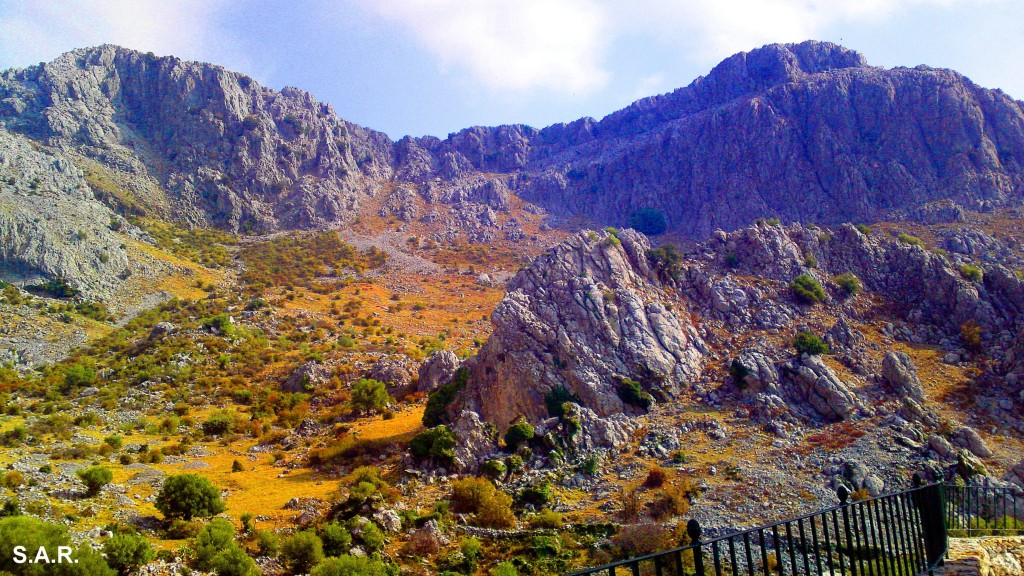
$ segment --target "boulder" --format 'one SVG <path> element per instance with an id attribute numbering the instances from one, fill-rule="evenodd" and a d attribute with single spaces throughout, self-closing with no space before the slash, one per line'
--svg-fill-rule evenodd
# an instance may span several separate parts
<path id="1" fill-rule="evenodd" d="M 882 372 L 883 376 L 898 394 L 911 399 L 918 403 L 923 403 L 925 399 L 925 394 L 917 373 L 916 367 L 908 354 L 901 352 L 891 352 L 884 357 L 882 364 Z"/>
<path id="2" fill-rule="evenodd" d="M 297 393 L 307 393 L 326 383 L 331 378 L 331 370 L 321 362 L 311 361 L 303 364 L 294 370 L 282 384 L 281 389 L 286 392 Z"/>
<path id="3" fill-rule="evenodd" d="M 400 399 L 408 393 L 411 387 L 413 376 L 412 361 L 405 355 L 382 356 L 371 367 L 368 373 L 368 378 L 380 381 L 386 384 L 389 392 L 396 398 Z"/>
<path id="4" fill-rule="evenodd" d="M 800 358 L 790 363 L 787 368 L 787 376 L 796 386 L 794 390 L 796 399 L 812 407 L 815 412 L 827 420 L 849 420 L 868 414 L 867 409 L 847 384 L 840 379 L 830 367 L 817 355 L 803 354 Z"/>
<path id="5" fill-rule="evenodd" d="M 990 458 L 993 454 L 991 450 L 980 436 L 973 428 L 966 426 L 960 426 L 951 436 L 953 443 L 960 447 L 965 448 L 974 455 L 980 458 Z"/>
<path id="6" fill-rule="evenodd" d="M 453 352 L 446 350 L 440 350 L 432 353 L 421 365 L 418 372 L 418 380 L 416 386 L 416 392 L 430 392 L 447 383 L 451 380 L 460 365 L 460 360 Z"/>

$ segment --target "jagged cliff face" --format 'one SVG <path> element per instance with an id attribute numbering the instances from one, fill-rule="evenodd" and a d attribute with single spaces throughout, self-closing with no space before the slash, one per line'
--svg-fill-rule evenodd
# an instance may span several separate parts
<path id="1" fill-rule="evenodd" d="M 868 66 L 860 54 L 828 43 L 808 42 L 796 45 L 773 45 L 731 57 L 684 89 L 640 101 L 599 121 L 587 118 L 538 130 L 526 126 L 474 127 L 441 139 L 429 137 L 392 142 L 384 135 L 339 119 L 329 106 L 294 88 L 275 93 L 247 77 L 211 65 L 150 56 L 111 46 L 71 52 L 46 65 L 0 73 L 0 119 L 11 130 L 97 160 L 124 174 L 134 187 L 149 190 L 151 212 L 198 225 L 211 224 L 235 230 L 266 230 L 324 226 L 348 221 L 371 204 L 383 215 L 436 222 L 440 214 L 430 204 L 456 206 L 455 228 L 498 227 L 490 210 L 508 211 L 510 191 L 561 215 L 582 215 L 603 223 L 624 225 L 632 211 L 649 206 L 663 212 L 672 230 L 699 240 L 716 228 L 733 230 L 765 216 L 827 224 L 897 218 L 955 219 L 960 206 L 975 210 L 1020 203 L 1024 184 L 1024 114 L 1020 104 L 1001 92 L 982 89 L 953 71 L 924 68 L 887 70 Z"/>
<path id="2" fill-rule="evenodd" d="M 198 225 L 211 224 L 235 230 L 259 230 L 316 226 L 349 219 L 358 210 L 360 198 L 366 194 L 367 179 L 384 175 L 389 170 L 391 142 L 383 135 L 337 119 L 328 105 L 317 103 L 309 94 L 290 88 L 279 93 L 264 88 L 250 78 L 212 65 L 151 56 L 111 46 L 76 51 L 41 66 L 4 72 L 0 79 L 0 116 L 9 128 L 53 146 L 68 147 L 121 172 L 154 177 L 169 195 L 170 213 L 158 214 Z"/>
<path id="3" fill-rule="evenodd" d="M 630 410 L 617 391 L 623 377 L 638 379 L 661 399 L 672 398 L 698 374 L 705 345 L 679 307 L 682 303 L 667 293 L 647 259 L 647 238 L 629 229 L 615 237 L 607 233 L 579 233 L 538 259 L 509 283 L 508 292 L 492 316 L 495 331 L 479 355 L 469 362 L 471 385 L 463 407 L 479 412 L 483 418 L 503 428 L 520 415 L 536 421 L 547 416 L 545 396 L 560 387 L 602 417 Z"/>
<path id="4" fill-rule="evenodd" d="M 815 357 L 794 358 L 790 350 L 792 335 L 825 316 L 840 320 L 816 329 L 833 344 L 835 356 L 857 374 L 879 371 L 868 359 L 863 337 L 845 320 L 876 313 L 860 310 L 834 280 L 838 274 L 851 273 L 898 318 L 905 318 L 902 339 L 957 350 L 965 323 L 979 326 L 982 347 L 993 359 L 1021 355 L 1020 319 L 1024 310 L 1024 283 L 1011 271 L 994 263 L 979 280 L 966 279 L 959 266 L 970 261 L 957 255 L 939 254 L 883 233 L 866 234 L 849 224 L 827 231 L 819 227 L 761 225 L 727 233 L 720 231 L 682 256 L 672 273 L 649 256 L 647 239 L 631 230 L 618 231 L 619 243 L 606 233 L 579 233 L 538 259 L 509 283 L 508 292 L 492 316 L 493 333 L 478 355 L 466 362 L 470 377 L 459 401 L 449 411 L 453 416 L 468 408 L 502 428 L 521 416 L 538 423 L 550 416 L 544 398 L 562 387 L 601 418 L 637 410 L 623 402 L 620 386 L 623 378 L 635 380 L 657 399 L 670 400 L 683 391 L 720 387 L 721 368 L 738 356 L 750 380 L 748 388 L 755 413 L 784 414 L 793 422 L 844 420 L 873 415 L 871 404 L 893 398 L 891 391 L 848 382 Z M 815 278 L 824 288 L 824 303 L 812 306 L 799 302 L 788 284 L 801 273 Z M 1015 396 L 1019 377 L 1012 376 L 1004 382 Z M 963 240 L 970 232 L 951 236 Z"/>

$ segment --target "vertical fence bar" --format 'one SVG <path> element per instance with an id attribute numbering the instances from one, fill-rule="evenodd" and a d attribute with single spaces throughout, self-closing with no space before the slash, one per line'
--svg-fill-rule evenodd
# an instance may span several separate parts
<path id="1" fill-rule="evenodd" d="M 701 541 L 702 530 L 699 523 L 696 519 L 690 519 L 687 524 L 686 529 L 693 548 L 693 552 L 695 573 L 699 576 L 704 576 L 704 565 Z"/>
<path id="2" fill-rule="evenodd" d="M 811 530 L 813 547 L 815 555 L 815 561 L 818 575 L 822 574 L 821 550 L 819 542 L 816 520 L 817 516 L 811 516 Z"/>
<path id="3" fill-rule="evenodd" d="M 835 535 L 837 554 L 840 567 L 840 573 L 846 575 L 846 569 L 844 557 L 841 547 L 841 534 L 839 526 L 837 510 L 832 510 L 833 530 L 833 534 Z"/>
<path id="4" fill-rule="evenodd" d="M 886 575 L 898 575 L 898 568 L 894 527 L 891 521 L 887 521 L 887 514 L 884 500 L 874 502 L 876 512 L 885 542 L 886 543 L 882 550 L 886 564 Z"/>
<path id="5" fill-rule="evenodd" d="M 760 549 L 762 568 L 762 572 L 767 575 L 770 574 L 768 559 L 767 548 L 764 535 L 764 529 L 760 528 L 758 531 L 758 541 Z"/>
<path id="6" fill-rule="evenodd" d="M 914 550 L 915 560 L 918 570 L 922 570 L 926 569 L 926 564 L 923 551 L 922 542 L 922 535 L 920 529 L 920 523 L 916 517 L 916 510 L 912 503 L 913 492 L 908 494 L 904 494 L 901 498 L 905 511 L 908 517 L 909 522 L 908 526 L 911 531 Z"/>
<path id="7" fill-rule="evenodd" d="M 778 525 L 772 525 L 773 544 L 775 549 L 775 553 L 777 566 L 777 571 L 780 576 L 784 575 L 784 565 L 782 553 L 782 549 L 778 529 Z"/>
<path id="8" fill-rule="evenodd" d="M 754 572 L 755 566 L 753 560 L 749 531 L 743 533 L 743 545 L 745 549 L 745 557 L 747 564 L 747 572 L 749 576 L 754 576 Z"/>
<path id="9" fill-rule="evenodd" d="M 909 538 L 906 531 L 906 523 L 903 516 L 899 511 L 899 507 L 894 497 L 888 497 L 886 500 L 891 515 L 897 519 L 895 529 L 895 531 L 899 542 L 898 551 L 903 574 L 910 575 L 914 573 L 913 567 L 910 556 L 909 542 Z"/>
<path id="10" fill-rule="evenodd" d="M 798 527 L 798 531 L 800 539 L 800 546 L 804 564 L 805 574 L 810 574 L 810 568 L 808 554 L 809 554 L 807 545 L 806 536 L 803 524 L 803 519 L 797 519 Z"/>
<path id="11" fill-rule="evenodd" d="M 728 539 L 731 568 L 733 576 L 738 576 L 738 564 L 736 560 L 736 554 L 735 547 L 734 536 L 730 536 Z"/>
<path id="12" fill-rule="evenodd" d="M 713 560 L 715 568 L 715 572 L 716 576 L 722 576 L 722 568 L 720 556 L 719 545 L 719 541 L 715 540 L 712 544 Z M 703 574 L 699 574 L 696 576 L 704 576 Z"/>

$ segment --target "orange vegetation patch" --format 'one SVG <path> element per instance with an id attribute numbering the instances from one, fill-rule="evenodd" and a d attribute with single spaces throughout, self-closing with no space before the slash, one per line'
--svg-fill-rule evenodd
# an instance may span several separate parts
<path id="1" fill-rule="evenodd" d="M 411 435 L 417 433 L 423 428 L 422 419 L 424 408 L 423 404 L 406 407 L 390 419 L 385 419 L 378 416 L 367 421 L 361 421 L 352 426 L 353 434 L 357 435 L 360 440 L 376 440 L 397 438 Z"/>

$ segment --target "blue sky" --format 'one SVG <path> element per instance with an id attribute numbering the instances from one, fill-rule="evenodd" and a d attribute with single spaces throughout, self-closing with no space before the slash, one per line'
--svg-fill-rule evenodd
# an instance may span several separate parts
<path id="1" fill-rule="evenodd" d="M 638 0 L 624 3 L 604 0 L 298 0 L 290 2 L 262 0 L 66 0 L 62 2 L 0 0 L 0 68 L 19 67 L 49 60 L 70 49 L 107 43 L 214 63 L 251 75 L 269 87 L 297 86 L 332 104 L 341 117 L 401 138 L 404 134 L 442 136 L 468 126 L 522 123 L 539 127 L 587 116 L 599 118 L 640 98 L 686 85 L 727 56 L 769 43 L 817 39 L 837 42 L 864 54 L 872 66 L 927 65 L 957 69 L 982 86 L 1001 89 L 1024 100 L 1024 2 L 1017 0 Z"/>

